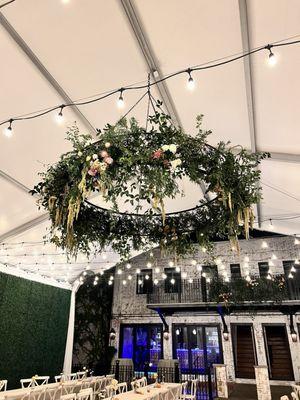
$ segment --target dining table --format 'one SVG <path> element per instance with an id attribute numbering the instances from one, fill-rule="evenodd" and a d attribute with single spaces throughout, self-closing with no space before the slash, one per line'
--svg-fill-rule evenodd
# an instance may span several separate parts
<path id="1" fill-rule="evenodd" d="M 114 400 L 146 400 L 153 397 L 157 396 L 161 399 L 166 400 L 177 400 L 180 398 L 181 390 L 181 384 L 177 383 L 171 383 L 165 382 L 163 383 L 146 385 L 148 386 L 138 388 L 137 391 L 132 390 L 114 395 Z"/>

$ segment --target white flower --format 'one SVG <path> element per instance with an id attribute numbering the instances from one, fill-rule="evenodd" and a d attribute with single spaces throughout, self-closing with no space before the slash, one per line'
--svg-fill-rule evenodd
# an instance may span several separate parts
<path id="1" fill-rule="evenodd" d="M 180 159 L 176 159 L 170 162 L 172 168 L 175 169 L 182 164 L 182 160 Z"/>
<path id="2" fill-rule="evenodd" d="M 86 159 L 86 161 L 90 161 L 91 160 L 91 156 L 87 156 Z"/>
<path id="3" fill-rule="evenodd" d="M 164 152 L 169 150 L 169 145 L 164 145 L 163 144 L 162 149 Z"/>
<path id="4" fill-rule="evenodd" d="M 105 145 L 106 148 L 109 148 L 111 146 L 110 142 L 106 142 Z"/>
<path id="5" fill-rule="evenodd" d="M 81 151 L 79 151 L 78 154 L 79 158 L 80 157 L 83 155 Z"/>
<path id="6" fill-rule="evenodd" d="M 177 145 L 173 144 L 172 144 L 170 145 L 169 146 L 169 151 L 173 153 L 174 155 L 176 153 L 177 149 Z"/>
<path id="7" fill-rule="evenodd" d="M 92 160 L 97 160 L 98 159 L 98 155 L 97 154 L 93 154 L 92 158 L 94 159 Z"/>

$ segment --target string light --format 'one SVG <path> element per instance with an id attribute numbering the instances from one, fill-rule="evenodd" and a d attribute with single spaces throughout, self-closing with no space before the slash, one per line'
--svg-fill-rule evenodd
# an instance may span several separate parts
<path id="1" fill-rule="evenodd" d="M 159 281 L 157 280 L 159 279 L 154 279 L 153 283 L 155 284 L 153 285 L 157 285 Z"/>
<path id="2" fill-rule="evenodd" d="M 265 241 L 263 241 L 261 245 L 262 248 L 264 249 L 268 248 L 268 243 Z"/>
<path id="3" fill-rule="evenodd" d="M 63 105 L 60 106 L 60 110 L 59 112 L 55 117 L 55 119 L 58 124 L 62 124 L 64 121 L 63 110 L 65 106 Z"/>
<path id="4" fill-rule="evenodd" d="M 277 63 L 277 59 L 271 49 L 272 49 L 273 46 L 272 45 L 268 45 L 265 47 L 268 51 L 269 50 L 268 60 L 268 64 L 269 66 L 273 66 Z"/>
<path id="5" fill-rule="evenodd" d="M 127 269 L 130 269 L 131 268 L 131 264 L 129 263 L 127 263 L 126 266 Z"/>
<path id="6" fill-rule="evenodd" d="M 294 272 L 292 273 L 296 272 L 296 268 L 293 266 L 292 265 L 290 272 Z"/>
<path id="7" fill-rule="evenodd" d="M 197 263 L 197 261 L 193 259 L 191 262 L 191 263 L 194 267 Z"/>
<path id="8" fill-rule="evenodd" d="M 169 261 L 168 265 L 170 266 L 168 267 L 173 267 L 174 266 L 174 262 L 173 261 Z"/>
<path id="9" fill-rule="evenodd" d="M 176 266 L 175 270 L 176 272 L 180 272 L 180 267 L 178 266 Z"/>
<path id="10" fill-rule="evenodd" d="M 146 268 L 151 268 L 152 267 L 152 263 L 150 262 L 148 262 L 146 266 L 148 267 Z"/>
<path id="11" fill-rule="evenodd" d="M 273 253 L 271 259 L 273 260 L 277 260 L 277 258 L 276 254 Z"/>
<path id="12" fill-rule="evenodd" d="M 299 245 L 300 242 L 298 238 L 296 237 L 294 241 L 295 246 L 296 245 Z"/>
<path id="13" fill-rule="evenodd" d="M 173 278 L 171 278 L 170 282 L 173 286 L 175 283 L 175 279 Z"/>
<path id="14" fill-rule="evenodd" d="M 155 268 L 155 273 L 159 273 L 160 272 L 160 268 L 158 267 Z"/>
<path id="15" fill-rule="evenodd" d="M 120 275 L 122 274 L 122 270 L 120 269 L 119 268 L 117 272 L 119 276 Z"/>
<path id="16" fill-rule="evenodd" d="M 185 272 L 184 271 L 181 275 L 183 279 L 186 279 L 187 277 L 187 273 Z"/>
<path id="17" fill-rule="evenodd" d="M 191 91 L 193 91 L 195 88 L 195 82 L 191 74 L 192 71 L 189 67 L 186 72 L 188 73 L 189 77 L 187 83 L 187 89 Z"/>
<path id="18" fill-rule="evenodd" d="M 111 281 L 110 279 L 108 282 L 108 285 L 112 285 L 113 283 L 112 279 Z"/>
<path id="19" fill-rule="evenodd" d="M 13 130 L 12 125 L 13 119 L 10 119 L 9 122 L 9 126 L 5 128 L 3 132 L 6 137 L 8 138 L 12 137 L 13 133 Z"/>
<path id="20" fill-rule="evenodd" d="M 191 278 L 189 278 L 188 281 L 190 284 L 193 283 L 193 279 Z"/>
<path id="21" fill-rule="evenodd" d="M 125 106 L 125 104 L 123 96 L 124 89 L 122 89 L 124 88 L 120 89 L 120 93 L 119 97 L 117 101 L 117 106 L 119 109 L 123 109 Z"/>
<path id="22" fill-rule="evenodd" d="M 250 260 L 248 256 L 245 256 L 244 258 L 244 262 L 247 263 L 249 263 Z"/>

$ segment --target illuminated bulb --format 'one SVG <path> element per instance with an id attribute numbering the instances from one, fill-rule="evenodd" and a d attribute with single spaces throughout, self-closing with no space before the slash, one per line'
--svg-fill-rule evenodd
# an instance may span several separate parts
<path id="1" fill-rule="evenodd" d="M 204 271 L 202 274 L 202 277 L 206 278 L 204 277 L 206 277 L 206 273 Z"/>
<path id="2" fill-rule="evenodd" d="M 173 286 L 175 283 L 175 279 L 173 277 L 170 281 L 170 282 Z"/>
<path id="3" fill-rule="evenodd" d="M 150 262 L 147 263 L 147 268 L 151 268 L 152 267 L 152 263 Z"/>
<path id="4" fill-rule="evenodd" d="M 150 278 L 148 274 L 146 276 L 145 274 L 145 279 L 148 280 L 150 279 L 148 278 Z"/>
<path id="5" fill-rule="evenodd" d="M 104 275 L 104 271 L 101 270 L 100 273 L 100 275 Z"/>
<path id="6" fill-rule="evenodd" d="M 195 88 L 195 82 L 192 76 L 191 75 L 191 71 L 192 73 L 191 69 L 188 69 L 187 72 L 189 76 L 188 78 L 187 85 L 187 89 L 191 91 L 193 91 Z"/>
<path id="7" fill-rule="evenodd" d="M 122 283 L 124 286 L 128 283 L 127 282 L 126 280 L 123 280 Z"/>
<path id="8" fill-rule="evenodd" d="M 105 259 L 103 260 L 107 259 L 107 255 L 105 253 L 103 254 L 102 255 L 102 259 Z"/>
<path id="9" fill-rule="evenodd" d="M 268 280 L 271 280 L 272 278 L 270 274 L 268 274 L 267 277 Z"/>
<path id="10" fill-rule="evenodd" d="M 268 62 L 268 65 L 272 67 L 277 63 L 277 59 L 273 52 L 272 53 L 271 47 L 273 47 L 269 45 L 268 47 L 267 45 L 267 49 L 269 50 Z"/>
<path id="11" fill-rule="evenodd" d="M 263 241 L 261 245 L 262 248 L 268 248 L 268 243 L 265 241 Z"/>
<path id="12" fill-rule="evenodd" d="M 96 280 L 92 283 L 95 285 L 97 285 L 97 281 Z"/>
<path id="13" fill-rule="evenodd" d="M 191 262 L 191 263 L 194 267 L 197 263 L 197 261 L 193 259 Z"/>
<path id="14" fill-rule="evenodd" d="M 184 271 L 181 275 L 183 279 L 186 279 L 187 277 L 187 273 L 185 272 Z"/>
<path id="15" fill-rule="evenodd" d="M 250 260 L 248 256 L 245 256 L 244 258 L 244 262 L 247 263 L 249 263 Z"/>
<path id="16" fill-rule="evenodd" d="M 130 269 L 131 268 L 131 264 L 129 263 L 127 263 L 126 266 L 127 269 Z"/>
<path id="17" fill-rule="evenodd" d="M 85 270 L 83 273 L 83 276 L 86 276 L 87 274 L 87 272 Z"/>
<path id="18" fill-rule="evenodd" d="M 64 106 L 62 105 L 60 108 L 60 110 L 58 114 L 56 114 L 55 119 L 58 124 L 62 124 L 64 121 L 63 110 Z"/>
<path id="19" fill-rule="evenodd" d="M 204 253 L 208 250 L 204 247 L 201 248 L 203 253 Z"/>
<path id="20" fill-rule="evenodd" d="M 132 280 L 132 275 L 128 275 L 128 280 Z"/>
<path id="21" fill-rule="evenodd" d="M 139 285 L 142 285 L 143 281 L 142 283 L 142 280 L 139 279 L 138 282 Z"/>
<path id="22" fill-rule="evenodd" d="M 175 266 L 174 265 L 174 262 L 172 261 L 171 261 L 167 264 L 171 267 Z"/>
<path id="23" fill-rule="evenodd" d="M 138 268 L 137 270 L 136 268 L 136 273 L 139 274 L 140 274 L 141 270 Z"/>
<path id="24" fill-rule="evenodd" d="M 206 280 L 209 284 L 211 281 L 212 280 L 208 277 L 207 276 Z"/>
<path id="25" fill-rule="evenodd" d="M 176 266 L 175 270 L 176 272 L 180 272 L 180 267 L 178 266 Z"/>
<path id="26" fill-rule="evenodd" d="M 149 255 L 151 257 L 155 256 L 154 255 L 153 252 L 150 252 Z"/>
<path id="27" fill-rule="evenodd" d="M 250 276 L 248 275 L 247 274 L 246 278 L 245 278 L 247 282 L 250 282 L 251 280 Z"/>
<path id="28" fill-rule="evenodd" d="M 167 275 L 164 273 L 163 272 L 162 277 L 164 280 L 167 279 Z"/>
<path id="29" fill-rule="evenodd" d="M 199 265 L 197 266 L 197 270 L 201 272 L 202 271 L 202 267 L 203 266 Z"/>
<path id="30" fill-rule="evenodd" d="M 277 256 L 273 253 L 271 258 L 272 260 L 276 260 L 277 258 Z"/>
<path id="31" fill-rule="evenodd" d="M 117 272 L 119 276 L 120 275 L 122 274 L 122 270 L 120 269 L 119 268 Z"/>
<path id="32" fill-rule="evenodd" d="M 295 245 L 299 245 L 300 242 L 298 238 L 295 238 L 294 243 Z"/>
<path id="33" fill-rule="evenodd" d="M 189 278 L 188 281 L 189 283 L 193 283 L 193 279 L 191 278 Z"/>
<path id="34" fill-rule="evenodd" d="M 123 93 L 124 89 L 120 89 L 120 93 L 119 97 L 117 101 L 117 105 L 119 109 L 123 109 L 125 106 L 124 100 L 123 97 Z"/>
<path id="35" fill-rule="evenodd" d="M 180 333 L 179 329 L 176 329 L 176 335 L 178 336 Z"/>
<path id="36" fill-rule="evenodd" d="M 156 286 L 158 283 L 158 279 L 154 279 L 154 281 L 153 281 Z"/>
<path id="37" fill-rule="evenodd" d="M 297 265 L 300 263 L 298 259 L 297 260 L 296 258 L 294 263 Z"/>
<path id="38" fill-rule="evenodd" d="M 289 273 L 288 278 L 293 279 L 293 277 L 292 273 Z"/>
<path id="39" fill-rule="evenodd" d="M 108 282 L 108 285 L 112 285 L 113 283 L 112 279 L 111 281 L 110 279 Z"/>
<path id="40" fill-rule="evenodd" d="M 111 275 L 109 279 L 112 281 L 114 280 L 114 277 Z"/>
<path id="41" fill-rule="evenodd" d="M 224 280 L 226 281 L 224 282 L 229 282 L 229 277 L 227 275 Z"/>
<path id="42" fill-rule="evenodd" d="M 69 4 L 70 2 L 70 0 L 62 0 L 62 3 L 65 4 Z"/>
<path id="43" fill-rule="evenodd" d="M 194 328 L 192 332 L 195 336 L 197 333 L 196 328 L 195 330 Z"/>
<path id="44" fill-rule="evenodd" d="M 155 268 L 155 273 L 159 273 L 160 272 L 160 268 L 158 267 Z"/>
<path id="45" fill-rule="evenodd" d="M 215 261 L 216 265 L 220 265 L 222 261 L 219 257 L 215 259 Z"/>
<path id="46" fill-rule="evenodd" d="M 292 272 L 296 272 L 296 268 L 293 266 L 292 266 L 290 271 Z"/>
<path id="47" fill-rule="evenodd" d="M 13 133 L 12 123 L 13 121 L 14 120 L 10 119 L 9 124 L 10 125 L 3 130 L 4 135 L 8 138 L 12 137 Z"/>
<path id="48" fill-rule="evenodd" d="M 98 281 L 99 279 L 99 277 L 97 276 L 95 276 L 95 281 Z"/>

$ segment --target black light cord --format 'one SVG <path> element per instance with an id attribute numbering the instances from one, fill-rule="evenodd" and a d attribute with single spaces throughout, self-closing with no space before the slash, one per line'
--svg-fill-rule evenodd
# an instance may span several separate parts
<path id="1" fill-rule="evenodd" d="M 91 104 L 105 99 L 119 93 L 121 97 L 125 91 L 148 89 L 153 86 L 166 81 L 167 80 L 182 74 L 186 74 L 190 77 L 192 72 L 210 69 L 222 66 L 239 60 L 265 50 L 271 52 L 272 48 L 299 44 L 300 40 L 294 40 L 283 43 L 268 44 L 249 51 L 223 61 L 212 63 L 207 63 L 203 65 L 183 69 L 165 76 L 152 82 L 140 85 L 131 85 L 122 87 L 109 92 L 105 94 L 89 100 L 79 101 L 58 105 L 37 113 L 31 113 L 31 115 L 16 117 L 7 119 L 1 122 L 0 126 L 9 123 L 10 125 L 14 122 L 34 119 L 45 115 L 57 110 L 61 112 L 64 108 Z"/>

